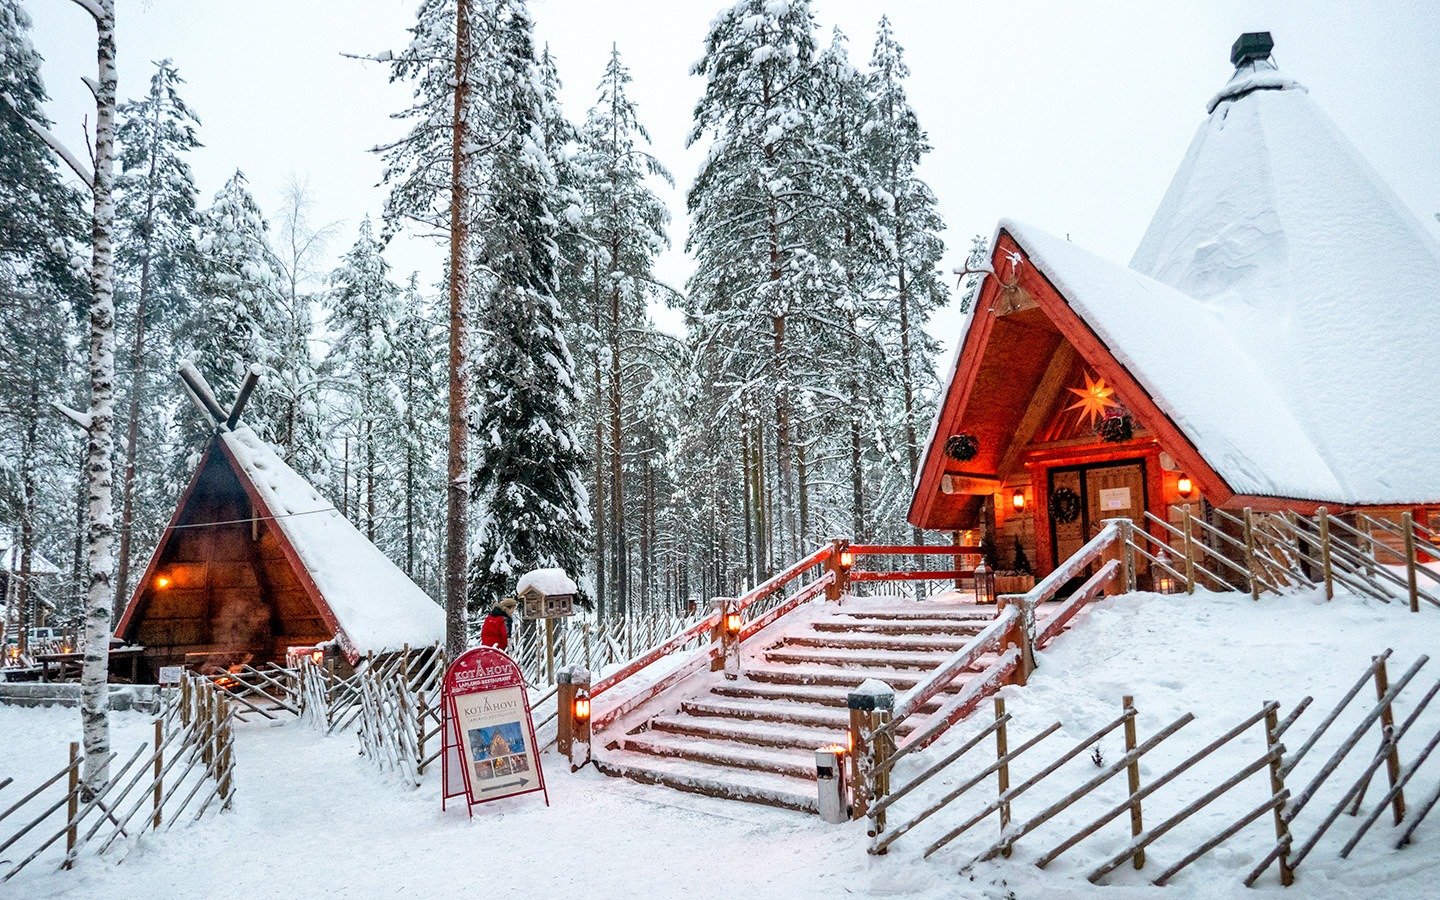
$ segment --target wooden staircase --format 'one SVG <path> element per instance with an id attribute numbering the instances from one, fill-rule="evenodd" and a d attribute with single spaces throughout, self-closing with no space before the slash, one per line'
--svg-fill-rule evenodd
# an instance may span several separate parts
<path id="1" fill-rule="evenodd" d="M 847 693 L 868 679 L 880 679 L 902 694 L 960 649 L 995 617 L 995 607 L 925 602 L 894 603 L 847 599 L 844 606 L 826 605 L 809 621 L 783 622 L 773 636 L 763 632 L 746 651 L 741 677 L 733 680 L 718 672 L 696 677 L 684 699 L 658 701 L 664 708 L 597 741 L 595 763 L 602 772 L 691 792 L 812 812 L 816 810 L 814 751 L 822 746 L 847 743 L 849 718 Z M 983 657 L 922 709 L 933 710 L 960 690 L 994 658 Z M 923 724 L 922 716 L 901 724 L 901 737 Z"/>

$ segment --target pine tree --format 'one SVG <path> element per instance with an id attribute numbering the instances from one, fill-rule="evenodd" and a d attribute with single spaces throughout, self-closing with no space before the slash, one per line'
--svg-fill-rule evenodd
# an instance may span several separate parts
<path id="1" fill-rule="evenodd" d="M 532 25 L 524 0 L 485 0 L 484 19 L 493 25 L 481 71 L 488 87 L 483 91 L 486 157 L 474 233 L 477 272 L 484 272 L 475 324 L 481 338 L 474 361 L 476 462 L 471 487 L 479 518 L 474 543 L 470 605 L 473 613 L 513 586 L 512 579 L 530 567 L 559 566 L 574 574 L 581 571 L 588 551 L 590 516 L 581 474 L 583 455 L 571 423 L 575 403 L 574 366 L 562 329 L 562 312 L 555 298 L 558 256 L 555 236 L 559 226 L 551 206 L 556 190 L 555 172 L 545 151 L 545 110 L 532 42 Z"/>
<path id="2" fill-rule="evenodd" d="M 284 333 L 285 325 L 279 302 L 282 283 L 267 238 L 268 226 L 242 175 L 238 170 L 218 192 L 212 205 L 200 214 L 198 248 L 200 259 L 195 287 L 196 303 L 185 330 L 188 341 L 188 353 L 219 399 L 235 397 L 247 367 L 258 364 L 266 377 L 273 375 L 278 357 L 276 337 Z M 272 439 L 276 431 L 267 378 L 263 377 L 247 408 L 247 422 L 266 440 Z"/>
<path id="3" fill-rule="evenodd" d="M 188 287 L 195 258 L 196 186 L 185 155 L 201 145 L 194 131 L 199 122 L 178 94 L 183 82 L 169 59 L 160 61 L 146 96 L 118 107 L 118 161 L 121 171 L 116 181 L 119 291 L 130 329 L 128 413 L 120 496 L 122 510 L 116 577 L 116 604 L 123 604 L 128 596 L 131 558 L 136 532 L 142 530 L 136 515 L 136 462 L 143 448 L 151 459 L 165 434 L 154 426 L 164 424 L 164 416 L 144 415 L 148 427 L 142 436 L 142 409 L 157 406 L 148 393 L 151 370 L 170 371 L 173 367 L 175 325 L 189 314 Z M 142 531 L 147 542 L 155 523 L 153 509 Z"/>
<path id="4" fill-rule="evenodd" d="M 354 436 L 365 500 L 363 513 L 358 498 L 350 518 L 364 524 L 362 529 L 370 540 L 376 540 L 376 485 L 382 478 L 377 434 L 391 401 L 385 387 L 391 368 L 390 326 L 397 314 L 398 287 L 388 278 L 389 269 L 368 217 L 361 222 L 357 241 L 330 277 L 328 325 L 335 335 L 327 361 L 336 385 L 344 399 L 340 417 L 347 436 Z"/>

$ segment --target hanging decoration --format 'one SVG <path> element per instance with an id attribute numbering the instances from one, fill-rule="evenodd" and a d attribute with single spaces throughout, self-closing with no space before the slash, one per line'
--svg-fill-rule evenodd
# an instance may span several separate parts
<path id="1" fill-rule="evenodd" d="M 979 447 L 978 441 L 974 436 L 967 433 L 961 433 L 950 436 L 945 443 L 945 451 L 947 456 L 959 462 L 966 462 L 971 460 L 977 455 Z"/>
<path id="2" fill-rule="evenodd" d="M 1100 420 L 1096 430 L 1101 439 L 1114 444 L 1132 439 L 1134 432 L 1133 420 L 1130 415 L 1123 411 L 1113 412 Z"/>
<path id="3" fill-rule="evenodd" d="M 1059 524 L 1069 524 L 1079 519 L 1082 509 L 1082 502 L 1080 496 L 1072 489 L 1068 487 L 1060 487 L 1052 493 L 1049 503 L 1049 509 L 1052 519 Z"/>
<path id="4" fill-rule="evenodd" d="M 1070 405 L 1066 410 L 1080 410 L 1080 418 L 1092 425 L 1107 415 L 1110 409 L 1120 409 L 1120 404 L 1113 397 L 1115 390 L 1106 384 L 1104 378 L 1092 378 L 1088 371 L 1083 375 L 1087 385 L 1083 388 L 1067 388 L 1068 391 L 1078 396 L 1078 400 Z"/>

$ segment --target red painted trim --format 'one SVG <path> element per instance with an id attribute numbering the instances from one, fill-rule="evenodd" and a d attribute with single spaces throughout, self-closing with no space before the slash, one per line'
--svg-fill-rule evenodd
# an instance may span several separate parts
<path id="1" fill-rule="evenodd" d="M 914 546 L 898 545 L 866 545 L 856 544 L 849 548 L 856 556 L 863 555 L 915 555 L 926 554 L 949 555 L 975 555 L 983 552 L 979 546 L 959 545 L 918 545 Z"/>

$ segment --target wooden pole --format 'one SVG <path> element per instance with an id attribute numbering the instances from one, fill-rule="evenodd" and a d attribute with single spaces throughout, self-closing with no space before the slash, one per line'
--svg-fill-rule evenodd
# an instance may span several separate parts
<path id="1" fill-rule="evenodd" d="M 72 865 L 71 860 L 77 841 L 78 827 L 76 821 L 79 797 L 78 791 L 79 781 L 79 769 L 76 764 L 79 753 L 79 744 L 73 741 L 69 745 L 69 764 L 67 818 L 68 825 L 66 835 L 67 859 L 63 867 L 69 869 Z"/>
<path id="2" fill-rule="evenodd" d="M 157 718 L 154 723 L 154 737 L 156 749 L 153 772 L 154 773 L 152 830 L 159 830 L 162 820 L 163 774 L 163 725 L 162 720 Z"/>
<path id="3" fill-rule="evenodd" d="M 1186 580 L 1186 591 L 1188 595 L 1193 595 L 1195 590 L 1195 558 L 1191 519 L 1191 507 L 1186 503 L 1183 507 L 1183 519 L 1184 569 Z"/>
<path id="4" fill-rule="evenodd" d="M 1246 569 L 1248 576 L 1250 590 L 1253 600 L 1258 601 L 1260 592 L 1259 583 L 1256 572 L 1255 543 L 1252 508 L 1246 506 L 1243 511 L 1243 529 Z"/>
<path id="5" fill-rule="evenodd" d="M 1128 594 L 1137 591 L 1137 578 L 1136 555 L 1134 551 L 1134 540 L 1133 536 L 1134 524 L 1130 519 L 1122 519 L 1120 529 L 1120 540 L 1122 545 L 1123 559 L 1123 571 L 1125 590 Z"/>
<path id="6" fill-rule="evenodd" d="M 1333 573 L 1331 557 L 1331 545 L 1329 516 L 1327 508 L 1321 506 L 1317 511 L 1317 516 L 1320 540 L 1320 550 L 1322 567 L 1327 600 L 1333 600 L 1334 594 Z"/>
<path id="7" fill-rule="evenodd" d="M 554 619 L 547 617 L 545 621 L 546 659 L 546 674 L 549 684 L 555 684 L 556 680 L 554 644 Z"/>
<path id="8" fill-rule="evenodd" d="M 1011 819 L 1011 805 L 1004 798 L 1010 786 L 1008 759 L 1008 739 L 1006 726 L 1008 719 L 1005 714 L 1005 700 L 997 695 L 994 699 L 994 708 L 997 725 L 995 732 L 997 759 L 1000 765 L 997 771 L 997 783 L 998 795 L 1003 801 L 999 811 L 1001 837 L 1004 838 Z M 1011 855 L 1011 848 L 1007 845 L 1001 851 L 1002 855 L 1007 858 Z"/>
<path id="9" fill-rule="evenodd" d="M 1417 563 L 1415 536 L 1415 530 L 1412 511 L 1405 511 L 1400 518 L 1404 535 L 1404 548 L 1407 573 L 1408 592 L 1410 608 L 1413 613 L 1419 613 L 1417 577 L 1416 567 Z"/>
<path id="10" fill-rule="evenodd" d="M 1385 696 L 1389 689 L 1388 676 L 1385 661 L 1381 661 L 1375 672 L 1375 681 L 1377 696 L 1383 705 L 1380 717 L 1384 734 L 1389 735 L 1394 734 L 1394 716 L 1392 703 L 1385 703 Z M 1397 744 L 1392 743 L 1387 752 L 1386 767 L 1391 789 L 1395 788 L 1400 777 L 1400 763 Z M 1405 803 L 1403 791 L 1396 791 L 1392 804 L 1393 819 L 1396 825 L 1400 825 L 1405 813 Z"/>
<path id="11" fill-rule="evenodd" d="M 1265 729 L 1267 748 L 1272 754 L 1269 767 L 1272 797 L 1288 796 L 1284 782 L 1282 753 L 1274 753 L 1279 744 L 1277 707 L 1272 704 L 1267 710 L 1265 718 Z M 1281 881 L 1283 886 L 1290 886 L 1294 880 L 1294 872 L 1289 859 L 1291 837 L 1289 829 L 1285 803 L 1283 801 L 1273 808 Z"/>
<path id="12" fill-rule="evenodd" d="M 1141 787 L 1140 782 L 1139 760 L 1138 756 L 1127 765 L 1128 790 L 1131 798 L 1130 813 L 1132 836 L 1138 838 L 1144 830 L 1140 800 L 1138 796 Z M 1127 755 L 1136 750 L 1137 742 L 1135 716 L 1131 715 L 1125 721 L 1123 728 L 1125 747 Z M 1138 870 L 1143 868 L 1145 861 L 1145 852 L 1142 846 L 1133 857 L 1134 868 Z M 1133 712 L 1135 708 L 1132 695 L 1127 695 L 1122 698 L 1123 711 Z"/>

